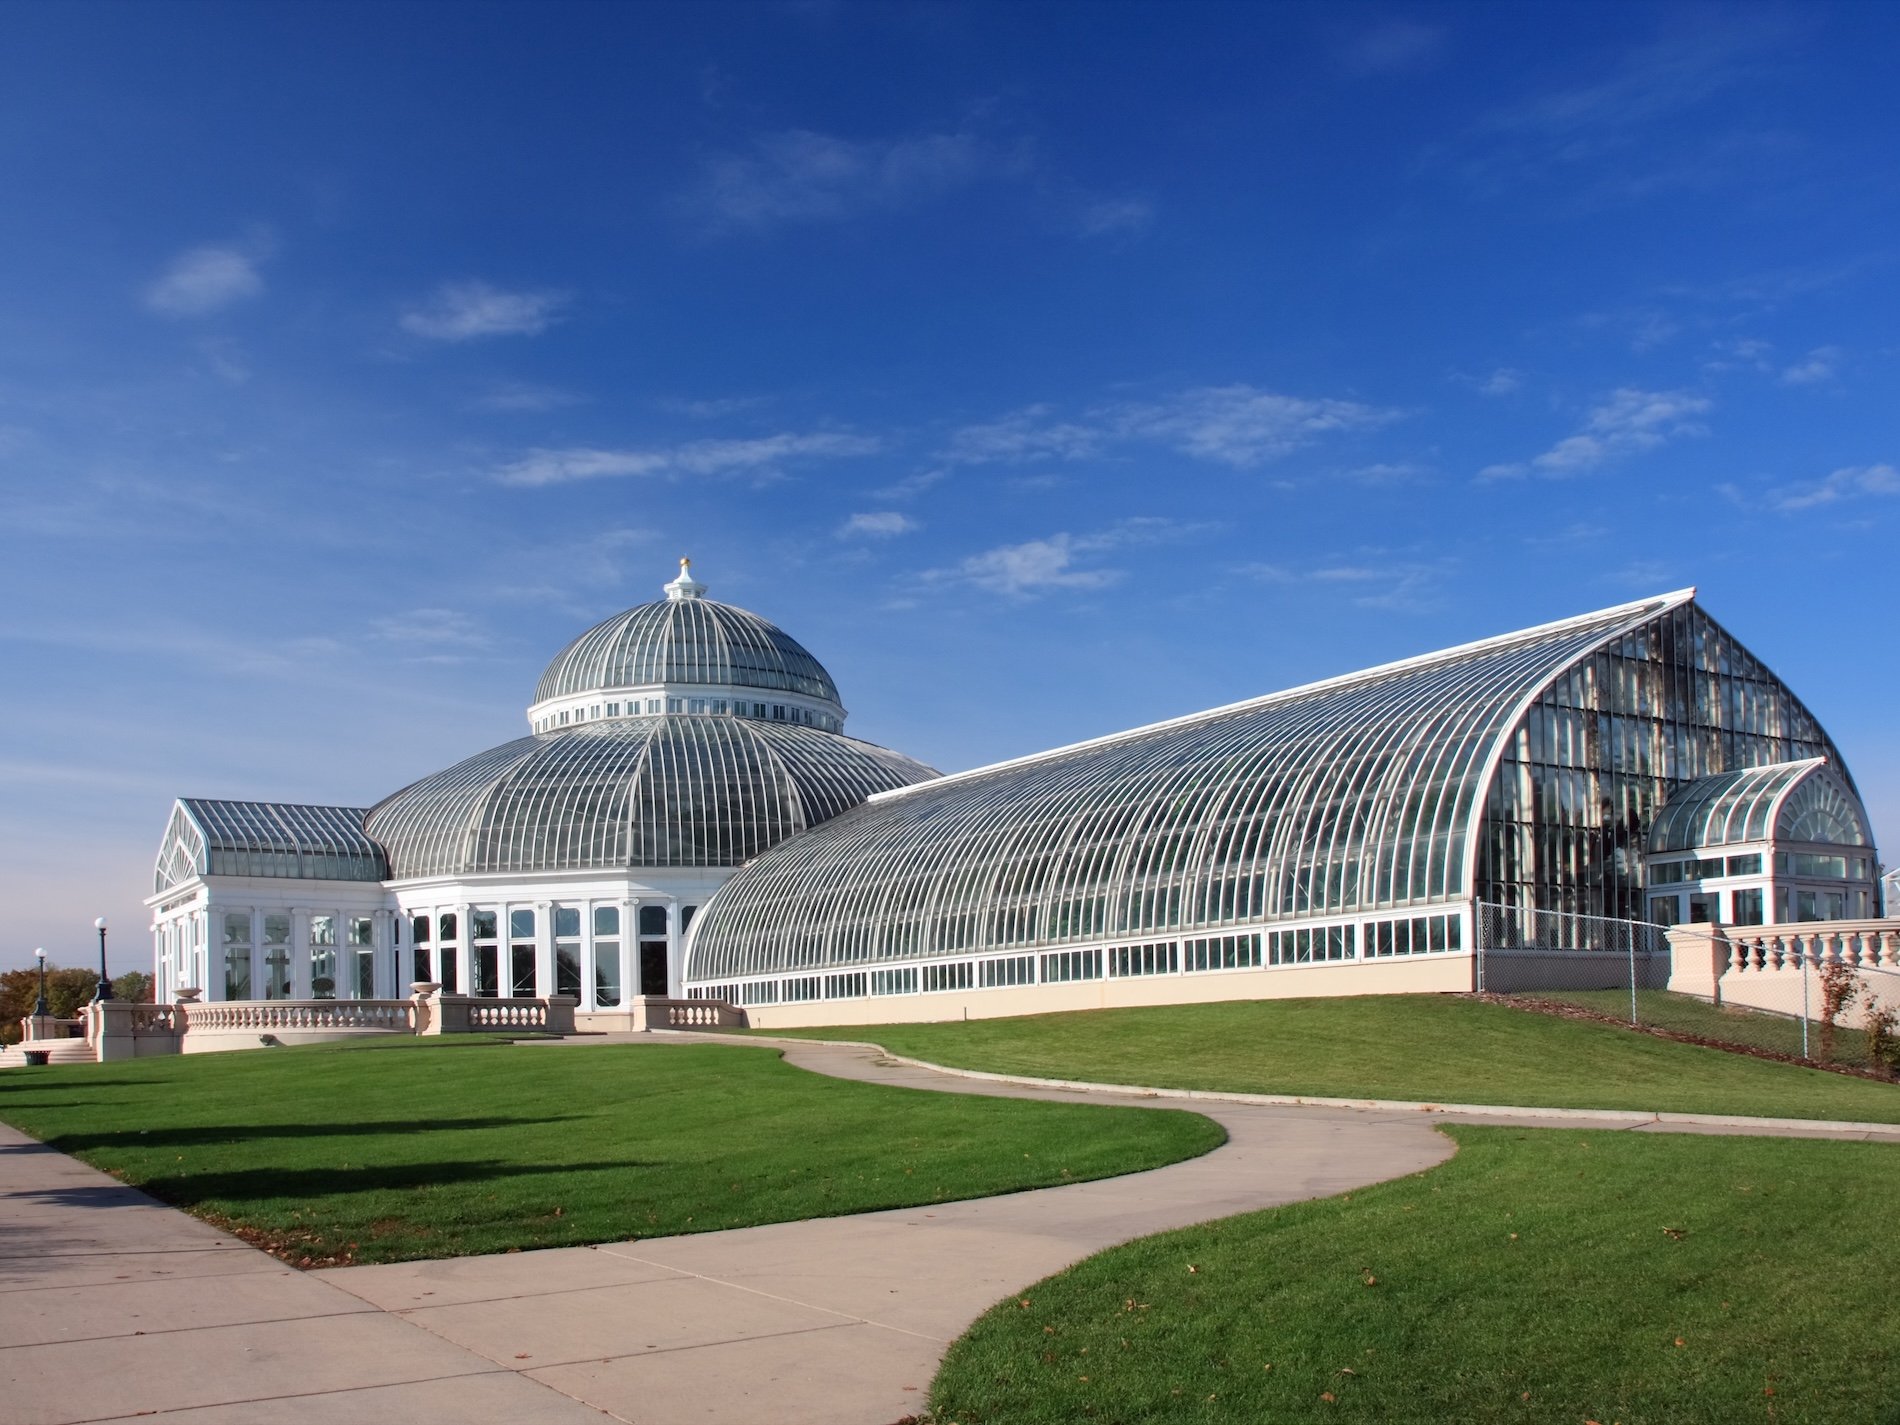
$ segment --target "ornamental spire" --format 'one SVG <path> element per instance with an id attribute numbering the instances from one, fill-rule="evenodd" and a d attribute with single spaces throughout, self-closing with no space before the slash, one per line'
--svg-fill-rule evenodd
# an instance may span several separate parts
<path id="1" fill-rule="evenodd" d="M 671 601 L 679 601 L 699 598 L 706 592 L 706 586 L 692 578 L 690 570 L 690 558 L 682 556 L 679 562 L 679 573 L 676 579 L 663 586 L 667 597 Z"/>

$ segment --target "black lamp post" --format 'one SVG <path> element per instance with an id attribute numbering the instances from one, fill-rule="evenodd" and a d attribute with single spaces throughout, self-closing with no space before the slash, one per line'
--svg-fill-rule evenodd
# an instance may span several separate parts
<path id="1" fill-rule="evenodd" d="M 34 1011 L 35 1018 L 49 1017 L 50 1012 L 46 994 L 45 963 L 46 951 L 39 947 L 35 952 L 38 963 L 39 979 L 39 992 Z"/>
<path id="2" fill-rule="evenodd" d="M 98 931 L 100 950 L 100 975 L 95 996 L 95 1002 L 113 999 L 113 991 L 107 973 L 106 950 L 106 939 L 107 921 L 103 916 L 95 920 L 95 927 Z"/>

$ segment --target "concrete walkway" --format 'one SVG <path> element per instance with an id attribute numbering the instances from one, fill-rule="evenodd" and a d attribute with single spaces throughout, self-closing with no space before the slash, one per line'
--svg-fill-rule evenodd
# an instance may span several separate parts
<path id="1" fill-rule="evenodd" d="M 1487 1121 L 1484 1113 L 1442 1115 L 1202 1101 L 1191 1105 L 1227 1128 L 1229 1144 L 1201 1158 L 1133 1176 L 968 1202 L 624 1244 L 303 1273 L 0 1127 L 0 1418 L 23 1425 L 157 1415 L 176 1422 L 593 1422 L 887 1425 L 919 1410 L 943 1350 L 986 1307 L 1082 1257 L 1134 1237 L 1252 1209 L 1329 1194 L 1433 1166 L 1453 1151 L 1435 1121 Z M 818 1072 L 914 1088 L 1168 1108 L 1169 1101 L 955 1078 L 856 1047 L 812 1043 L 786 1048 L 788 1060 Z M 1686 1126 L 1568 1117 L 1561 1126 L 1680 1131 Z M 584 1050 L 591 1041 L 569 1041 L 546 1051 Z"/>

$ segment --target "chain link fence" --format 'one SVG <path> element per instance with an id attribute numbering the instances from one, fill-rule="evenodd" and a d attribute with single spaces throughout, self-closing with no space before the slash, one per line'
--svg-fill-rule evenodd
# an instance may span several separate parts
<path id="1" fill-rule="evenodd" d="M 1892 1072 L 1895 1055 L 1882 1045 L 1882 1025 L 1891 1034 L 1891 1013 L 1900 1010 L 1900 973 L 1876 936 L 1822 934 L 1823 926 L 1730 928 L 1709 950 L 1724 966 L 1717 995 L 1703 996 L 1669 991 L 1673 958 L 1665 926 L 1480 903 L 1474 919 L 1478 990 L 1571 1017 L 1629 1024 L 1687 1040 L 1793 1060 Z"/>

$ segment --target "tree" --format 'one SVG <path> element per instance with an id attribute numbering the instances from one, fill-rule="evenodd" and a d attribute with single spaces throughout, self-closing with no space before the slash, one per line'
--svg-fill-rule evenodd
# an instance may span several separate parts
<path id="1" fill-rule="evenodd" d="M 22 1037 L 20 1020 L 32 1014 L 39 992 L 39 973 L 37 968 L 0 972 L 0 1042 L 15 1043 Z M 58 968 L 49 960 L 46 966 L 46 988 L 49 1010 L 55 1018 L 77 1018 L 79 1008 L 95 996 L 97 985 L 96 971 L 79 968 Z"/>
<path id="2" fill-rule="evenodd" d="M 154 983 L 151 975 L 141 971 L 128 971 L 113 979 L 111 983 L 115 997 L 130 1003 L 150 1003 L 153 999 Z"/>

